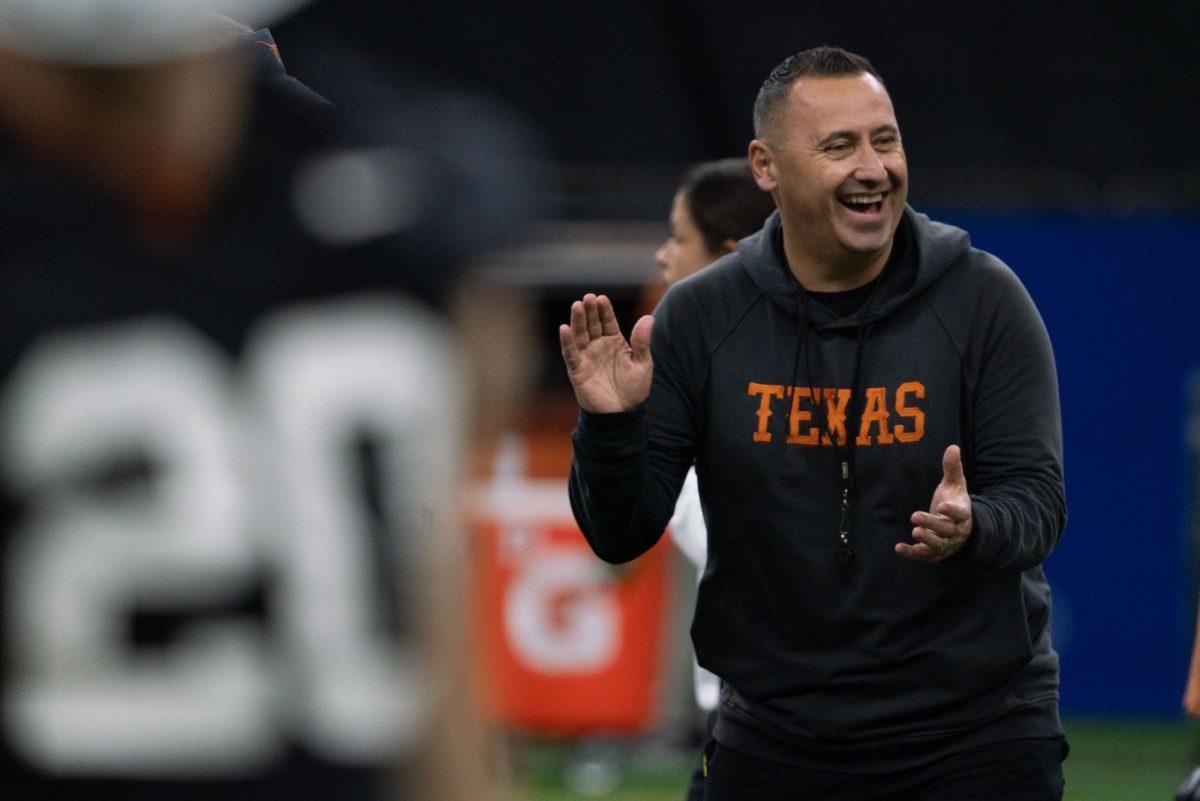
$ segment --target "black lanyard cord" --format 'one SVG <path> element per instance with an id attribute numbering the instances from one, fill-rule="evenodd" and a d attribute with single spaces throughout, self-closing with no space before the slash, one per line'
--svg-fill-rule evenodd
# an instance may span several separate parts
<path id="1" fill-rule="evenodd" d="M 818 394 L 814 400 L 819 424 L 832 445 L 841 481 L 840 516 L 838 532 L 839 546 L 835 554 L 835 560 L 845 580 L 849 580 L 849 569 L 854 559 L 850 541 L 850 516 L 852 491 L 855 487 L 855 453 L 856 447 L 855 422 L 862 423 L 858 419 L 861 373 L 865 354 L 866 336 L 869 326 L 867 319 L 872 302 L 882 282 L 883 272 L 874 279 L 874 284 L 860 310 L 849 402 L 843 425 L 844 441 L 840 442 L 836 432 L 832 428 L 829 404 L 824 397 L 824 388 L 820 384 L 819 377 L 813 373 L 809 341 L 811 332 L 808 293 L 801 287 L 800 292 L 801 340 L 800 345 L 803 355 L 806 379 L 813 385 L 810 390 Z M 793 363 L 792 393 L 797 391 L 796 375 L 799 359 Z M 842 444 L 846 448 L 843 455 Z"/>

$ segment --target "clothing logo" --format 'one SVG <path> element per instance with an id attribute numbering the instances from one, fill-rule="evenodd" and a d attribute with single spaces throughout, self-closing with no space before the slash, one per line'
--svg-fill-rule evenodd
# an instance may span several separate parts
<path id="1" fill-rule="evenodd" d="M 776 435 L 782 434 L 782 423 L 786 420 L 786 445 L 831 446 L 830 432 L 835 436 L 839 445 L 847 443 L 846 419 L 852 395 L 849 388 L 794 387 L 753 382 L 748 383 L 747 395 L 758 398 L 753 439 L 754 443 L 771 443 Z M 888 387 L 865 387 L 855 444 L 861 446 L 918 442 L 925 435 L 925 412 L 922 402 L 926 395 L 925 385 L 917 380 L 901 383 L 891 392 Z M 824 413 L 819 409 L 823 399 Z"/>

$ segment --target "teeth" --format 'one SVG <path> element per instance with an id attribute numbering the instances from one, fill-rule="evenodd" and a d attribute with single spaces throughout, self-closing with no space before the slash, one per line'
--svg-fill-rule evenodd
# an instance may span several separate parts
<path id="1" fill-rule="evenodd" d="M 882 192 L 868 195 L 850 195 L 843 197 L 843 202 L 859 205 L 867 205 L 882 202 L 883 198 Z"/>

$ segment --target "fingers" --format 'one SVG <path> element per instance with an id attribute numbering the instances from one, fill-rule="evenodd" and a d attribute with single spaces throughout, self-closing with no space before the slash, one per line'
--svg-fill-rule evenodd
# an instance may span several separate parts
<path id="1" fill-rule="evenodd" d="M 579 365 L 579 354 L 573 331 L 572 326 L 568 324 L 559 325 L 560 348 L 565 363 L 569 371 L 574 371 Z"/>
<path id="2" fill-rule="evenodd" d="M 651 353 L 650 348 L 652 331 L 654 323 L 654 318 L 646 314 L 636 322 L 631 332 L 630 338 L 631 354 L 634 361 L 640 363 L 645 363 L 651 360 Z"/>
<path id="3" fill-rule="evenodd" d="M 931 563 L 939 561 L 939 558 L 930 547 L 924 544 L 914 544 L 898 543 L 894 549 L 897 554 L 912 561 Z"/>
<path id="4" fill-rule="evenodd" d="M 606 336 L 619 335 L 620 331 L 616 316 L 611 301 L 607 296 L 587 293 L 582 300 L 582 305 L 585 317 L 585 325 L 589 338 L 593 340 Z"/>
<path id="5" fill-rule="evenodd" d="M 605 296 L 588 293 L 580 300 L 575 301 L 571 306 L 569 326 L 577 348 L 583 349 L 592 341 L 608 335 L 620 335 L 619 326 L 610 300 Z"/>
<path id="6" fill-rule="evenodd" d="M 607 298 L 600 297 L 589 293 L 584 296 L 583 303 L 587 333 L 590 340 L 599 339 L 604 333 L 601 310 L 600 298 L 607 304 Z M 608 305 L 608 315 L 612 315 L 611 305 Z"/>
<path id="7" fill-rule="evenodd" d="M 914 527 L 911 534 L 913 543 L 899 543 L 894 549 L 897 554 L 916 561 L 939 562 L 951 556 L 962 548 L 971 535 L 973 524 L 970 496 L 967 491 L 960 448 L 956 445 L 949 445 L 944 452 L 942 460 L 943 479 L 934 492 L 929 512 L 918 511 L 911 515 L 910 520 Z"/>
<path id="8" fill-rule="evenodd" d="M 911 536 L 918 543 L 927 545 L 935 553 L 944 553 L 954 547 L 958 542 L 960 538 L 959 532 L 953 528 L 946 530 L 939 530 L 919 526 L 913 528 Z"/>
<path id="9" fill-rule="evenodd" d="M 896 553 L 911 559 L 928 562 L 937 562 L 947 558 L 959 550 L 967 538 L 969 531 L 961 519 L 953 515 L 916 512 L 910 518 L 914 526 L 911 535 L 914 541 L 912 544 L 902 543 L 896 546 Z M 954 507 L 951 511 L 961 512 L 957 505 L 949 502 L 942 504 L 940 508 Z"/>
<path id="10" fill-rule="evenodd" d="M 951 445 L 944 451 L 942 462 L 944 478 L 942 483 L 958 486 L 965 486 L 965 478 L 962 464 L 961 451 L 958 445 Z"/>
<path id="11" fill-rule="evenodd" d="M 914 532 L 915 543 L 898 543 L 894 548 L 895 553 L 909 560 L 930 563 L 939 563 L 958 551 L 960 545 L 955 541 L 934 536 L 927 532 L 923 531 L 920 537 Z"/>
<path id="12" fill-rule="evenodd" d="M 602 298 L 611 313 L 611 305 L 604 296 L 598 297 L 590 293 L 571 304 L 569 323 L 559 326 L 560 347 L 565 363 L 569 371 L 575 371 L 582 362 L 581 352 L 585 350 L 593 340 L 599 338 L 603 328 L 601 321 L 600 304 Z"/>
<path id="13" fill-rule="evenodd" d="M 578 349 L 586 348 L 590 338 L 588 334 L 585 309 L 583 301 L 574 301 L 571 306 L 569 322 L 569 326 L 574 347 Z"/>
<path id="14" fill-rule="evenodd" d="M 971 512 L 967 502 L 963 500 L 953 500 L 940 503 L 937 509 L 931 512 L 914 512 L 910 517 L 910 521 L 916 526 L 923 527 L 941 535 L 946 536 L 961 534 L 963 525 L 970 520 Z"/>
<path id="15" fill-rule="evenodd" d="M 965 496 L 962 498 L 946 501 L 939 504 L 937 508 L 933 510 L 936 514 L 948 518 L 954 522 L 956 529 L 962 525 L 970 522 L 972 514 L 969 498 Z"/>
<path id="16" fill-rule="evenodd" d="M 601 335 L 607 336 L 620 335 L 620 330 L 615 313 L 610 300 L 605 295 L 596 296 L 596 303 Z"/>

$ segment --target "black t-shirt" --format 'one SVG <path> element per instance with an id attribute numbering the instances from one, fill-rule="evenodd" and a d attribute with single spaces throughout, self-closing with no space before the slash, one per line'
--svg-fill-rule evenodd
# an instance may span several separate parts
<path id="1" fill-rule="evenodd" d="M 809 297 L 832 311 L 839 317 L 843 318 L 858 312 L 870 297 L 886 272 L 894 273 L 905 267 L 910 272 L 915 263 L 915 254 L 910 242 L 911 236 L 907 220 L 902 219 L 896 230 L 892 250 L 882 273 L 871 281 L 861 286 L 849 290 L 829 292 L 808 291 Z"/>
<path id="2" fill-rule="evenodd" d="M 119 208 L 87 188 L 34 169 L 0 136 L 0 530 L 0 794 L 8 801 L 68 799 L 359 799 L 395 797 L 382 781 L 420 720 L 425 677 L 404 665 L 414 662 L 411 632 L 427 544 L 421 541 L 452 474 L 460 380 L 447 328 L 432 309 L 487 221 L 467 232 L 426 172 L 444 168 L 467 185 L 471 171 L 437 146 L 436 125 L 424 111 L 379 92 L 370 118 L 315 102 L 274 81 L 260 84 L 237 178 L 203 236 L 183 251 L 164 255 L 142 245 Z"/>

